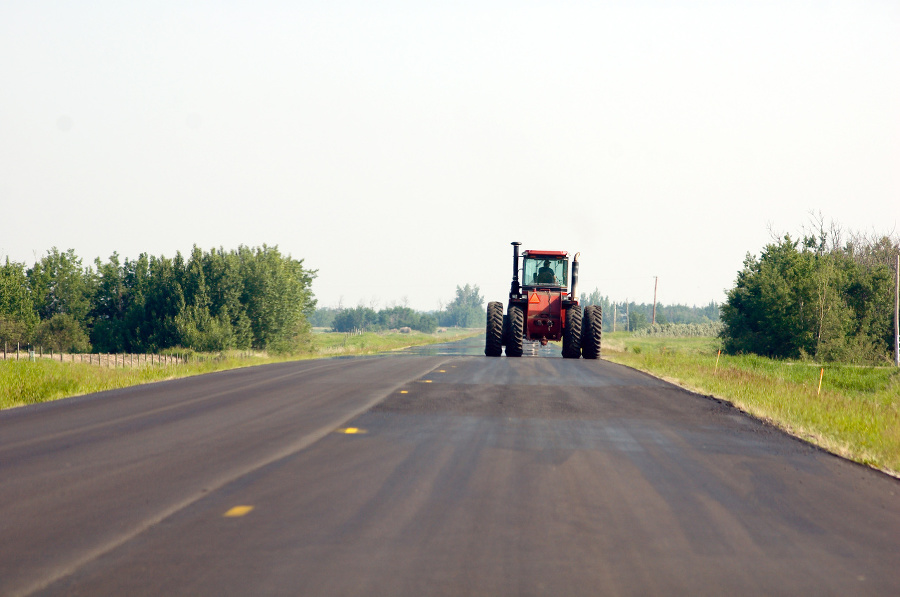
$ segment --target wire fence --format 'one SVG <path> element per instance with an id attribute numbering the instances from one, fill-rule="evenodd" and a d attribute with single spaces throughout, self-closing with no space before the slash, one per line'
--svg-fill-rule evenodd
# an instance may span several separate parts
<path id="1" fill-rule="evenodd" d="M 209 357 L 205 355 L 185 354 L 109 353 L 75 353 L 55 352 L 51 350 L 45 352 L 42 347 L 13 347 L 4 346 L 0 356 L 3 360 L 26 361 L 34 361 L 47 359 L 65 363 L 78 363 L 110 368 L 161 366 L 172 366 L 194 362 Z"/>

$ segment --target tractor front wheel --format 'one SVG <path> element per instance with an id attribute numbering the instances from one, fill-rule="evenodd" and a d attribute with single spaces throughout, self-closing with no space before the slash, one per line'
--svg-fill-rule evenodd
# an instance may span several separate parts
<path id="1" fill-rule="evenodd" d="M 562 354 L 563 358 L 580 358 L 582 350 L 582 308 L 578 305 L 569 306 L 565 311 L 565 327 L 563 331 L 563 335 Z"/>
<path id="2" fill-rule="evenodd" d="M 583 354 L 585 359 L 600 359 L 602 333 L 602 308 L 598 305 L 585 307 L 582 346 Z"/>
<path id="3" fill-rule="evenodd" d="M 489 302 L 487 306 L 486 338 L 484 355 L 491 357 L 497 357 L 501 356 L 503 339 L 503 305 L 499 302 Z"/>
<path id="4" fill-rule="evenodd" d="M 508 331 L 506 341 L 506 357 L 521 357 L 523 353 L 523 346 L 525 322 L 524 313 L 521 307 L 511 305 L 508 309 Z"/>

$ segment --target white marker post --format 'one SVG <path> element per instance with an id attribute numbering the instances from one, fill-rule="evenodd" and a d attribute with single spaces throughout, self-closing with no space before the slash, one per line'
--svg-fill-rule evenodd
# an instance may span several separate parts
<path id="1" fill-rule="evenodd" d="M 895 304 L 894 325 L 895 329 L 894 350 L 895 366 L 900 367 L 900 253 L 898 253 L 897 258 L 895 276 L 896 274 Z"/>

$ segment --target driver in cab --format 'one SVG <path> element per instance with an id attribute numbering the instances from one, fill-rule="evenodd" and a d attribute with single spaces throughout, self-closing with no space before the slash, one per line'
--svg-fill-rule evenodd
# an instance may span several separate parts
<path id="1" fill-rule="evenodd" d="M 540 267 L 536 275 L 536 282 L 540 284 L 556 284 L 557 280 L 554 271 L 550 266 L 550 260 L 545 260 L 542 267 Z"/>

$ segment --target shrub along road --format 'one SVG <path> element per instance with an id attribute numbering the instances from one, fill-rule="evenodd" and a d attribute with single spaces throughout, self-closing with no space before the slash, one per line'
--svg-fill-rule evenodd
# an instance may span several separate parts
<path id="1" fill-rule="evenodd" d="M 481 348 L 478 339 L 457 344 L 456 354 L 431 347 L 414 354 L 285 363 L 211 374 L 0 412 L 0 594 L 95 595 L 150 594 L 393 595 L 900 594 L 900 484 L 897 480 L 829 455 L 722 405 L 630 369 L 602 361 L 465 356 Z"/>

